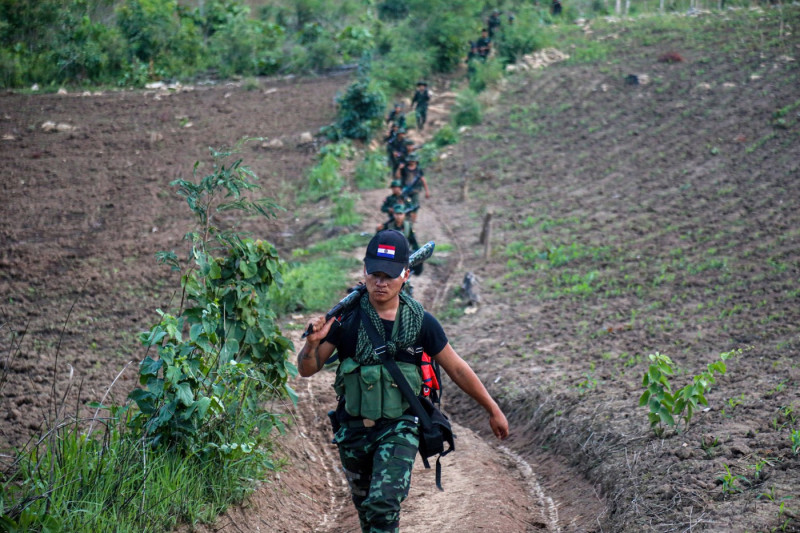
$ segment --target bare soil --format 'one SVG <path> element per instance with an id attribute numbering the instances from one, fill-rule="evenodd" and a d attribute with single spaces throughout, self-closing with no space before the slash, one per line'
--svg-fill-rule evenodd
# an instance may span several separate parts
<path id="1" fill-rule="evenodd" d="M 751 47 L 728 18 L 719 18 L 716 43 L 682 39 L 634 46 L 599 67 L 554 65 L 542 71 L 515 74 L 489 106 L 482 125 L 464 132 L 460 142 L 426 172 L 435 196 L 424 204 L 418 238 L 453 245 L 418 279 L 418 297 L 444 320 L 452 344 L 473 366 L 510 416 L 512 436 L 501 446 L 490 437 L 485 417 L 448 382 L 444 405 L 458 427 L 457 452 L 443 459 L 445 493 L 435 490 L 431 471 L 416 470 L 401 526 L 415 532 L 431 525 L 445 531 L 799 531 L 800 461 L 790 445 L 800 406 L 800 211 L 800 122 L 797 115 L 800 45 L 796 35 Z M 97 96 L 0 94 L 0 187 L 0 287 L 5 380 L 0 391 L 0 444 L 4 450 L 25 445 L 64 394 L 83 416 L 86 402 L 100 400 L 121 370 L 110 396 L 120 402 L 136 383 L 134 367 L 143 354 L 135 338 L 173 298 L 177 280 L 152 259 L 156 251 L 180 248 L 190 214 L 167 184 L 176 177 L 190 177 L 194 161 L 209 161 L 207 147 L 228 145 L 246 135 L 269 139 L 248 144 L 243 156 L 278 203 L 290 206 L 315 153 L 299 136 L 333 120 L 335 93 L 348 83 L 346 76 L 297 80 L 266 80 L 253 92 L 233 83 L 172 91 L 109 91 Z M 280 443 L 289 464 L 242 506 L 199 531 L 357 531 L 324 413 L 333 405 L 328 374 L 295 383 L 301 397 L 292 430 Z M 725 351 L 741 348 L 690 423 L 656 437 L 638 400 L 650 352 L 668 353 L 680 368 L 672 382 L 681 387 Z M 247 221 L 245 228 L 276 243 L 282 253 L 326 234 L 321 212 L 297 210 L 268 223 Z M 467 270 L 478 275 L 481 305 L 468 307 L 458 286 Z M 364 232 L 374 229 L 381 190 L 363 194 Z M 492 209 L 493 223 L 487 259 L 478 239 L 487 210 Z M 626 38 L 624 27 L 594 33 L 597 40 Z M 656 58 L 676 49 L 686 60 L 672 65 Z M 648 74 L 649 84 L 625 85 L 627 74 Z M 70 131 L 44 132 L 46 121 L 73 125 Z M 797 10 L 787 6 L 785 25 L 800 26 Z M 726 468 L 739 477 L 728 492 L 722 480 Z M 18 352 L 10 344 L 11 333 L 24 334 Z M 789 106 L 790 111 L 778 125 L 774 113 Z M 571 248 L 574 253 L 555 267 L 555 258 Z M 746 45 L 727 47 L 729 33 Z"/>

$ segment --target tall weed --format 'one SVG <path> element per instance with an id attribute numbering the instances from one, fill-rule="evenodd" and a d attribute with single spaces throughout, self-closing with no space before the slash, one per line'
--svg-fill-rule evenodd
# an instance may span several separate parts
<path id="1" fill-rule="evenodd" d="M 482 117 L 482 107 L 477 94 L 473 91 L 468 89 L 458 93 L 452 112 L 453 121 L 456 126 L 467 126 L 480 124 Z"/>

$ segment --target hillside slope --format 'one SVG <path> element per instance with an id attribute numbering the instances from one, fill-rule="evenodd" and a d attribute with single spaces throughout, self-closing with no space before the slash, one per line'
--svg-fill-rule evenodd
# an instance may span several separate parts
<path id="1" fill-rule="evenodd" d="M 589 33 L 578 29 L 560 45 L 573 60 L 535 73 L 515 73 L 480 125 L 465 133 L 455 152 L 436 169 L 440 209 L 451 209 L 453 234 L 460 247 L 473 249 L 464 264 L 482 279 L 484 301 L 477 313 L 461 318 L 455 340 L 513 413 L 514 447 L 533 459 L 546 450 L 562 457 L 591 480 L 609 502 L 609 513 L 598 524 L 605 531 L 679 531 L 697 528 L 718 531 L 764 531 L 774 527 L 798 528 L 798 457 L 791 441 L 800 404 L 798 357 L 800 350 L 800 215 L 797 210 L 800 155 L 800 38 L 794 33 L 800 22 L 797 6 L 786 8 L 595 24 Z M 741 349 L 705 397 L 710 404 L 659 437 L 649 428 L 647 407 L 638 406 L 650 353 L 660 352 L 672 357 L 678 370 L 669 380 L 674 391 L 688 384 L 722 353 Z M 492 255 L 484 262 L 477 244 L 484 212 L 493 210 Z M 468 180 L 468 200 L 462 201 L 463 180 Z"/>

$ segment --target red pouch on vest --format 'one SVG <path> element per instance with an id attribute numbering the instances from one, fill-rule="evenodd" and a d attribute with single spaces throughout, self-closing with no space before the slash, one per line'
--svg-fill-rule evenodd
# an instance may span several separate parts
<path id="1" fill-rule="evenodd" d="M 431 358 L 427 353 L 423 352 L 421 358 L 421 369 L 423 385 L 423 395 L 427 397 L 430 395 L 431 390 L 441 390 L 433 367 Z"/>

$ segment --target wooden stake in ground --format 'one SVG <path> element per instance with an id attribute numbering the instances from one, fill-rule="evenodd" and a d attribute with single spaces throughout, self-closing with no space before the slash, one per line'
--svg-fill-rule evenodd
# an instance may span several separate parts
<path id="1" fill-rule="evenodd" d="M 479 243 L 484 245 L 484 259 L 487 259 L 489 257 L 491 250 L 491 221 L 493 214 L 493 208 L 488 208 L 484 217 L 483 225 L 479 240 Z"/>

